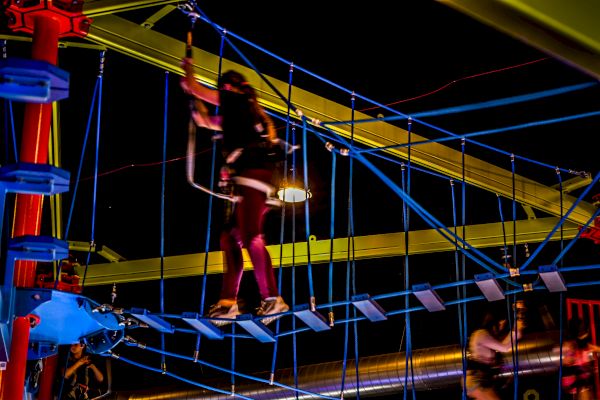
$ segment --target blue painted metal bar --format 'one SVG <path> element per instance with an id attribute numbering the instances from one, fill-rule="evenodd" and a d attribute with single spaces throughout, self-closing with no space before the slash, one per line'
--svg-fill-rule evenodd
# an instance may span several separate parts
<path id="1" fill-rule="evenodd" d="M 331 329 L 325 317 L 317 311 L 313 311 L 308 303 L 299 305 L 293 307 L 293 313 L 307 325 L 312 329 L 317 332 Z"/>
<path id="2" fill-rule="evenodd" d="M 413 285 L 413 293 L 425 307 L 428 311 L 433 312 L 438 311 L 445 310 L 445 307 L 443 301 L 431 287 L 431 285 L 427 283 L 417 284 Z"/>
<path id="3" fill-rule="evenodd" d="M 194 312 L 184 312 L 182 315 L 182 319 L 190 325 L 199 332 L 204 335 L 210 339 L 222 340 L 224 337 L 224 333 L 213 324 L 208 319 L 204 318 L 199 314 Z"/>
<path id="4" fill-rule="evenodd" d="M 149 326 L 155 329 L 160 332 L 167 333 L 174 333 L 174 327 L 170 323 L 159 317 L 148 312 L 148 310 L 140 308 L 133 308 L 131 311 L 131 315 L 135 318 L 145 323 Z"/>
<path id="5" fill-rule="evenodd" d="M 69 97 L 69 73 L 46 61 L 29 59 L 16 58 L 12 57 L 6 59 L 0 60 L 0 96 L 10 100 L 33 103 L 48 103 Z"/>
<path id="6" fill-rule="evenodd" d="M 375 322 L 384 320 L 388 320 L 385 314 L 385 311 L 376 301 L 371 298 L 369 294 L 359 294 L 351 297 L 351 300 L 355 307 L 359 309 L 370 321 Z"/>
<path id="7" fill-rule="evenodd" d="M 251 314 L 242 314 L 237 316 L 235 322 L 246 330 L 250 334 L 258 340 L 263 343 L 271 343 L 275 342 L 275 338 L 273 334 L 260 320 L 254 319 Z"/>

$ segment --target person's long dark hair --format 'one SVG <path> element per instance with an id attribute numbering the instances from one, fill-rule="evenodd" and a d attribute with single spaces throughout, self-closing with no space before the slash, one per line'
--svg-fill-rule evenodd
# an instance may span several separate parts
<path id="1" fill-rule="evenodd" d="M 242 74 L 233 70 L 228 70 L 222 74 L 219 80 L 218 85 L 219 90 L 223 90 L 223 85 L 228 84 L 240 90 L 243 94 L 247 96 L 250 106 L 252 114 L 253 113 L 255 121 L 263 123 L 265 127 L 269 126 L 273 126 L 273 121 L 266 113 L 264 109 L 260 106 L 255 89 L 253 88 Z"/>

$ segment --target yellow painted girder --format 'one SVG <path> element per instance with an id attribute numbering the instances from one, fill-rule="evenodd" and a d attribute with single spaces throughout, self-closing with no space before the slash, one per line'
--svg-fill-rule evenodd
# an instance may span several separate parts
<path id="1" fill-rule="evenodd" d="M 154 258 L 89 265 L 85 285 L 95 285 L 152 280 L 160 279 L 161 258 Z M 400 256 L 405 255 L 405 236 L 403 232 L 354 237 L 354 254 L 356 260 Z M 505 243 L 513 244 L 513 222 L 508 224 L 494 223 L 465 226 L 465 236 L 469 244 L 476 248 L 503 247 Z M 203 275 L 204 269 L 205 253 L 164 257 L 164 279 Z M 409 255 L 451 251 L 455 250 L 454 244 L 443 238 L 436 229 L 413 231 L 409 232 Z M 544 241 L 559 220 L 553 217 L 516 221 L 516 244 L 537 243 Z M 330 253 L 331 240 L 316 240 L 310 242 L 310 255 L 311 263 L 318 264 L 328 263 L 331 259 L 335 262 L 348 260 L 348 238 L 333 239 L 333 253 Z M 294 245 L 289 243 L 282 245 L 271 245 L 267 247 L 275 266 L 280 266 L 280 256 L 282 267 L 307 265 L 307 242 L 299 242 Z M 223 273 L 222 251 L 208 253 L 207 274 Z M 578 233 L 578 227 L 571 223 L 566 223 L 561 236 L 566 240 L 572 238 Z M 253 269 L 248 255 L 244 249 L 244 270 Z M 561 232 L 557 231 L 551 240 L 559 240 Z M 462 233 L 462 227 L 457 227 L 457 233 Z"/>
<path id="2" fill-rule="evenodd" d="M 185 54 L 185 43 L 181 41 L 147 29 L 114 15 L 105 15 L 95 18 L 87 39 L 145 62 L 178 74 L 183 74 L 180 64 L 181 57 Z M 552 215 L 559 216 L 574 204 L 575 198 L 568 195 L 561 196 L 558 190 L 519 175 L 514 176 L 514 193 L 512 172 L 466 154 L 464 162 L 465 179 L 469 184 L 511 199 L 513 198 L 518 202 L 546 212 Z M 438 143 L 429 143 L 411 147 L 411 162 L 456 179 L 463 179 L 462 153 Z M 308 116 L 323 121 L 343 121 L 351 119 L 351 109 L 294 86 L 292 102 Z M 406 130 L 381 121 L 355 125 L 354 141 L 375 148 L 408 143 L 408 134 Z M 249 68 L 224 59 L 223 70 L 235 69 L 245 74 L 251 83 L 260 92 L 261 100 L 267 108 L 284 113 L 288 106 Z M 198 79 L 210 85 L 215 85 L 217 76 L 219 57 L 197 48 L 193 48 L 194 59 L 199 63 L 195 66 Z M 572 222 L 582 225 L 588 222 L 595 210 L 594 206 L 586 202 L 580 202 L 568 218 Z M 282 93 L 288 93 L 287 83 L 269 77 L 270 82 Z M 407 148 L 385 150 L 389 153 L 403 159 L 407 158 Z M 334 131 L 347 138 L 351 137 L 348 127 L 337 126 Z M 411 137 L 411 142 L 419 142 L 427 139 L 413 133 Z M 367 115 L 358 112 L 354 114 L 357 120 L 368 119 Z M 466 151 L 477 151 L 472 147 Z"/>
<path id="3" fill-rule="evenodd" d="M 600 79 L 600 64 L 598 60 L 600 55 L 600 8 L 596 0 L 437 0 L 461 12 L 489 25 L 502 32 L 561 59 Z"/>
<path id="4" fill-rule="evenodd" d="M 112 14 L 120 12 L 136 10 L 143 8 L 154 7 L 182 2 L 178 0 L 85 0 L 83 12 L 86 16 L 94 18 L 103 15 Z"/>

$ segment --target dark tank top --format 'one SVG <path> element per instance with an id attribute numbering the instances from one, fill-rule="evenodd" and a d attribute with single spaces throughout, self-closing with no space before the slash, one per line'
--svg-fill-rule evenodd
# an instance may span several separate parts
<path id="1" fill-rule="evenodd" d="M 236 149 L 243 149 L 241 156 L 236 160 L 233 166 L 238 173 L 242 170 L 251 168 L 270 169 L 274 168 L 278 156 L 270 142 L 266 137 L 267 133 L 265 125 L 252 111 L 251 101 L 247 95 L 221 90 L 220 95 L 220 106 L 219 111 L 222 118 L 224 157 Z"/>

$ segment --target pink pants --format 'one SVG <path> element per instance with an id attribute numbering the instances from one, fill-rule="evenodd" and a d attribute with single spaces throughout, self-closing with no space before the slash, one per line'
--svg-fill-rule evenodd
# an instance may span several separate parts
<path id="1" fill-rule="evenodd" d="M 254 275 L 257 282 L 262 299 L 279 296 L 270 256 L 265 246 L 263 230 L 264 218 L 269 209 L 265 204 L 266 196 L 264 192 L 246 186 L 238 185 L 237 192 L 244 199 L 235 206 L 233 226 L 221 233 L 220 241 L 221 249 L 225 254 L 225 264 L 221 299 L 236 299 L 243 273 L 243 263 L 242 248 L 246 248 L 254 268 Z M 259 180 L 263 182 L 270 182 L 272 175 L 272 171 L 261 169 L 250 169 L 242 172 L 240 176 Z"/>

